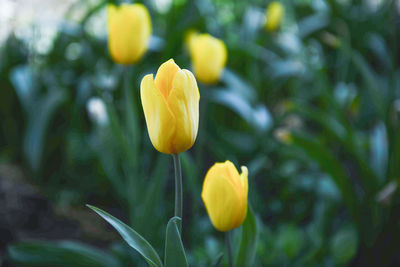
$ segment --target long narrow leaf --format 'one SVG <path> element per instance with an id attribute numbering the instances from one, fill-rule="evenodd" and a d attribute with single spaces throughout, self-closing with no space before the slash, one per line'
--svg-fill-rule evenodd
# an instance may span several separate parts
<path id="1" fill-rule="evenodd" d="M 345 170 L 342 165 L 329 150 L 322 144 L 303 136 L 297 135 L 292 135 L 292 140 L 293 144 L 299 147 L 305 151 L 307 155 L 318 163 L 322 169 L 324 171 L 330 175 L 340 191 L 343 199 L 348 208 L 353 216 L 357 219 L 358 217 L 357 203 L 356 194 L 354 190 L 349 176 Z"/>
<path id="2" fill-rule="evenodd" d="M 112 256 L 105 252 L 81 243 L 69 241 L 56 242 L 38 241 L 32 241 L 28 242 L 15 243 L 8 247 L 8 257 L 11 261 L 19 266 L 32 266 L 43 267 L 47 266 L 56 267 L 66 267 L 70 266 L 81 267 L 119 267 L 122 265 Z"/>
<path id="3" fill-rule="evenodd" d="M 319 109 L 319 110 L 312 109 L 307 106 L 296 103 L 293 105 L 292 110 L 297 113 L 318 124 L 322 127 L 333 141 L 338 141 L 341 145 L 349 154 L 353 158 L 357 164 L 364 185 L 366 190 L 371 190 L 373 191 L 378 189 L 378 182 L 372 170 L 370 165 L 368 164 L 367 159 L 364 155 L 362 149 L 361 151 L 354 141 L 355 137 L 352 131 L 347 130 L 349 126 L 348 124 L 342 126 L 343 121 L 339 121 L 328 113 Z"/>
<path id="4" fill-rule="evenodd" d="M 252 266 L 255 257 L 258 238 L 258 228 L 256 218 L 252 209 L 249 204 L 248 208 L 247 215 L 242 227 L 242 234 L 240 246 L 237 261 L 236 266 Z"/>
<path id="5" fill-rule="evenodd" d="M 163 190 L 166 182 L 165 175 L 165 170 L 167 167 L 169 162 L 169 158 L 164 155 L 159 155 L 157 161 L 154 166 L 150 179 L 144 180 L 144 186 L 148 187 L 146 190 L 142 190 L 140 197 L 142 201 L 142 206 L 139 212 L 135 212 L 137 217 L 142 219 L 138 221 L 138 230 L 143 231 L 147 229 L 152 229 L 158 225 L 157 223 L 161 223 L 161 218 L 163 214 L 159 206 L 160 201 L 162 201 L 164 194 Z M 156 232 L 152 232 L 149 238 L 156 237 Z M 154 216 L 155 212 L 161 215 L 156 218 Z"/>
<path id="6" fill-rule="evenodd" d="M 215 262 L 213 265 L 213 267 L 219 267 L 221 266 L 224 254 L 222 253 L 220 253 Z"/>
<path id="7" fill-rule="evenodd" d="M 368 90 L 372 105 L 375 109 L 378 116 L 380 116 L 383 121 L 385 117 L 386 107 L 388 106 L 384 97 L 384 94 L 382 94 L 382 85 L 379 84 L 376 75 L 370 66 L 362 55 L 357 51 L 353 50 L 352 53 L 351 58 L 354 65 L 359 72 L 361 76 L 364 80 L 365 85 Z"/>
<path id="8" fill-rule="evenodd" d="M 42 97 L 35 103 L 35 108 L 31 107 L 31 110 L 29 110 L 29 117 L 27 129 L 25 134 L 24 143 L 24 151 L 30 165 L 34 172 L 39 171 L 46 141 L 46 137 L 47 129 L 52 120 L 55 113 L 60 106 L 65 102 L 66 98 L 66 94 L 61 90 L 56 90 L 48 92 L 48 94 Z"/>
<path id="9" fill-rule="evenodd" d="M 179 231 L 176 223 L 182 220 L 178 217 L 174 217 L 169 220 L 167 226 L 166 235 L 165 252 L 164 267 L 187 267 L 188 265 L 183 245 Z"/>
<path id="10" fill-rule="evenodd" d="M 146 260 L 149 265 L 153 267 L 159 267 L 163 266 L 161 261 L 157 253 L 153 247 L 140 235 L 130 227 L 111 215 L 104 211 L 96 207 L 90 205 L 86 205 L 94 211 L 114 227 L 128 244 L 143 256 Z"/>

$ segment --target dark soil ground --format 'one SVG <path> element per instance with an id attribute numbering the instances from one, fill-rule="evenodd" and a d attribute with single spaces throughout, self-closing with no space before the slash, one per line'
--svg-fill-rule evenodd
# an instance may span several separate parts
<path id="1" fill-rule="evenodd" d="M 113 231 L 107 231 L 105 223 L 101 220 L 98 220 L 97 216 L 83 206 L 78 208 L 68 207 L 56 207 L 40 192 L 39 188 L 28 182 L 25 174 L 19 166 L 10 164 L 0 164 L 0 267 L 13 266 L 7 259 L 7 246 L 15 242 L 31 240 L 77 240 L 94 245 L 98 247 L 104 247 L 117 238 Z"/>

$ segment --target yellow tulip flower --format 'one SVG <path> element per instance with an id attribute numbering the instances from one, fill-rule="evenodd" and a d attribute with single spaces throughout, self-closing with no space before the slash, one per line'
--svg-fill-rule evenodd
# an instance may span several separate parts
<path id="1" fill-rule="evenodd" d="M 189 48 L 190 53 L 195 75 L 198 80 L 204 83 L 209 84 L 217 82 L 226 64 L 227 58 L 227 50 L 225 45 L 223 41 L 212 36 L 208 34 L 195 34 L 194 32 L 190 32 L 187 36 L 187 41 Z"/>
<path id="2" fill-rule="evenodd" d="M 248 169 L 244 166 L 241 167 L 242 172 L 240 175 L 231 161 L 226 161 L 223 163 L 217 163 L 212 166 L 207 173 L 204 181 L 201 195 L 211 221 L 215 228 L 220 231 L 225 232 L 229 231 L 240 226 L 246 218 L 247 212 L 248 180 Z"/>
<path id="3" fill-rule="evenodd" d="M 196 80 L 193 74 L 188 70 L 184 69 L 180 69 L 172 58 L 159 67 L 155 79 L 153 79 L 153 74 L 149 74 L 144 77 L 141 82 L 141 99 L 150 138 L 153 145 L 158 151 L 168 154 L 176 154 L 187 150 L 193 146 L 197 135 L 199 119 L 199 104 L 200 96 Z"/>
<path id="4" fill-rule="evenodd" d="M 284 7 L 280 2 L 274 1 L 269 4 L 267 8 L 266 15 L 266 19 L 265 28 L 269 31 L 276 31 L 280 26 L 281 25 L 284 14 Z"/>
<path id="5" fill-rule="evenodd" d="M 109 51 L 113 60 L 118 63 L 123 64 L 130 64 L 135 63 L 140 60 L 143 55 L 146 51 L 148 46 L 148 42 L 152 29 L 150 16 L 145 6 L 141 4 L 122 4 L 118 7 L 111 4 L 107 6 L 108 25 Z"/>

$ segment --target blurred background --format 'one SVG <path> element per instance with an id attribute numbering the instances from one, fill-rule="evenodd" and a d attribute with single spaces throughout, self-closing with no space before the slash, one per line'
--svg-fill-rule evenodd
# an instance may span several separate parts
<path id="1" fill-rule="evenodd" d="M 231 160 L 236 166 L 245 165 L 249 168 L 249 201 L 256 215 L 259 233 L 255 266 L 400 266 L 400 73 L 400 0 L 281 0 L 285 12 L 279 29 L 265 30 L 265 12 L 270 1 L 188 0 L 143 0 L 151 15 L 153 30 L 149 50 L 140 62 L 130 67 L 128 81 L 132 94 L 130 99 L 124 96 L 123 68 L 110 59 L 107 44 L 107 3 L 116 1 L 92 0 L 27 0 L 0 0 L 0 266 L 146 266 L 140 256 L 126 245 L 113 229 L 86 207 L 86 203 L 98 206 L 129 224 L 146 238 L 162 255 L 166 223 L 173 213 L 174 183 L 171 156 L 158 153 L 150 143 L 139 98 L 140 80 L 146 74 L 155 72 L 161 63 L 173 57 L 179 67 L 191 69 L 190 57 L 184 41 L 189 29 L 205 32 L 223 40 L 228 48 L 228 63 L 218 84 L 210 85 L 198 84 L 201 96 L 199 133 L 194 147 L 181 155 L 184 183 L 183 238 L 190 266 L 210 266 L 224 248 L 223 235 L 212 227 L 200 197 L 202 182 L 207 170 L 216 161 Z"/>

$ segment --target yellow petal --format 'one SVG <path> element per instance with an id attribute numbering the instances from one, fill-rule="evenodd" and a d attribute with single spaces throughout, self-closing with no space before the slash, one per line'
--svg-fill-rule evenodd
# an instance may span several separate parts
<path id="1" fill-rule="evenodd" d="M 240 175 L 240 181 L 242 188 L 242 202 L 241 209 L 239 209 L 238 216 L 235 222 L 235 223 L 237 226 L 237 227 L 241 225 L 245 219 L 247 215 L 247 209 L 248 189 L 248 171 L 247 167 L 243 166 L 241 168 L 242 172 Z"/>
<path id="2" fill-rule="evenodd" d="M 240 174 L 241 182 L 243 189 L 243 191 L 245 195 L 245 199 L 247 199 L 248 193 L 248 170 L 246 166 L 241 166 L 242 173 Z"/>
<path id="3" fill-rule="evenodd" d="M 199 119 L 199 101 L 200 97 L 196 81 L 192 73 L 187 70 L 181 70 L 175 63 L 173 59 L 170 60 L 161 65 L 157 73 L 155 80 L 150 76 L 143 77 L 141 88 L 142 102 L 150 137 L 152 142 L 156 149 L 163 153 L 174 154 L 185 151 L 191 147 L 194 143 L 197 135 Z M 149 92 L 145 91 L 149 88 Z"/>
<path id="4" fill-rule="evenodd" d="M 279 2 L 274 1 L 269 4 L 267 8 L 266 15 L 266 21 L 265 28 L 270 31 L 274 31 L 278 29 L 280 27 L 282 19 L 284 15 L 284 9 L 283 5 Z"/>
<path id="5" fill-rule="evenodd" d="M 227 173 L 225 168 L 225 164 L 227 164 L 232 163 L 228 160 L 223 163 L 219 162 L 215 163 L 208 171 L 204 180 L 203 185 L 203 192 L 205 188 L 208 187 L 208 182 L 209 182 L 211 178 L 209 177 L 218 176 L 226 176 Z"/>
<path id="6" fill-rule="evenodd" d="M 107 25 L 109 26 L 111 21 L 114 19 L 117 12 L 117 7 L 113 4 L 108 4 L 107 7 Z"/>
<path id="7" fill-rule="evenodd" d="M 242 174 L 239 175 L 234 165 L 229 161 L 225 161 L 227 162 L 214 164 L 207 173 L 203 185 L 202 194 L 202 198 L 210 218 L 214 226 L 221 231 L 227 231 L 239 227 L 243 222 L 247 214 L 247 195 L 248 193 L 247 168 L 242 166 Z"/>
<path id="8" fill-rule="evenodd" d="M 151 34 L 151 20 L 146 7 L 141 4 L 123 4 L 118 7 L 110 4 L 107 9 L 108 17 L 109 46 L 110 54 L 115 61 L 122 64 L 129 64 L 137 62 L 147 50 L 148 40 Z"/>
<path id="9" fill-rule="evenodd" d="M 190 71 L 183 69 L 185 70 L 178 70 L 174 76 L 174 78 L 167 102 L 170 109 L 176 119 L 176 131 L 173 142 L 174 150 L 178 153 L 188 150 L 194 143 L 198 132 L 199 114 L 199 104 L 200 96 L 196 81 L 193 75 Z"/>
<path id="10" fill-rule="evenodd" d="M 238 209 L 242 204 L 240 197 L 235 187 L 232 183 L 227 177 L 223 176 L 209 176 L 207 173 L 206 179 L 208 178 L 207 186 L 203 189 L 202 196 L 203 202 L 204 202 L 211 221 L 214 226 L 217 230 L 225 232 L 233 229 L 237 227 Z"/>
<path id="11" fill-rule="evenodd" d="M 161 65 L 158 70 L 156 75 L 155 82 L 156 86 L 161 92 L 164 95 L 165 99 L 168 99 L 169 94 L 172 88 L 172 83 L 174 79 L 176 73 L 180 70 L 179 66 L 175 63 L 173 59 L 171 59 Z"/>
<path id="12" fill-rule="evenodd" d="M 144 112 L 149 135 L 153 145 L 159 152 L 170 154 L 175 153 L 172 142 L 176 126 L 176 120 L 168 106 L 164 97 L 160 91 L 156 87 L 153 79 L 153 75 L 149 74 L 142 79 L 141 86 L 141 99 Z"/>
<path id="13" fill-rule="evenodd" d="M 227 50 L 225 44 L 219 39 L 215 38 L 208 34 L 200 34 L 192 38 L 191 45 L 191 56 L 193 64 L 194 71 L 197 77 L 201 82 L 206 83 L 212 83 L 217 82 L 226 64 L 227 58 Z"/>
<path id="14" fill-rule="evenodd" d="M 236 168 L 232 162 L 227 160 L 226 161 L 222 163 L 218 163 L 214 164 L 207 174 L 208 175 L 209 174 L 212 176 L 222 176 L 226 177 L 231 180 L 231 182 L 235 187 L 238 192 L 242 190 L 243 187 L 239 179 L 239 174 Z"/>

